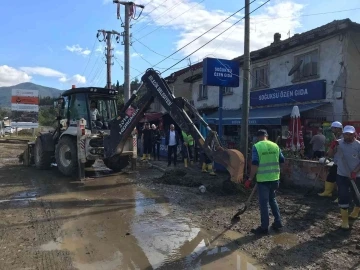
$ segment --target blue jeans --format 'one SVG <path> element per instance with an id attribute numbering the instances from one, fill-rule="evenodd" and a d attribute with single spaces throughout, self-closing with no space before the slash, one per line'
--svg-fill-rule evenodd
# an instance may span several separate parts
<path id="1" fill-rule="evenodd" d="M 352 185 L 350 181 L 353 181 L 346 177 L 338 175 L 337 174 L 336 183 L 338 187 L 338 201 L 339 207 L 345 209 L 349 208 L 351 201 L 353 201 L 355 205 L 355 206 L 360 207 L 360 203 L 357 197 Z M 358 189 L 360 189 L 360 178 L 357 178 L 355 182 Z"/>
<path id="2" fill-rule="evenodd" d="M 276 191 L 279 187 L 279 181 L 271 181 L 267 182 L 258 182 L 258 190 L 259 200 L 261 219 L 261 228 L 266 229 L 268 229 L 269 225 L 269 209 L 268 205 L 270 205 L 271 210 L 274 217 L 274 224 L 277 226 L 282 226 L 282 223 L 279 208 L 277 202 L 275 198 L 276 194 L 275 193 Z"/>

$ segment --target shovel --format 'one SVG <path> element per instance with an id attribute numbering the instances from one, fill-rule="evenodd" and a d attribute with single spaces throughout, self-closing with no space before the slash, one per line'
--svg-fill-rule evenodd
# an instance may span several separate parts
<path id="1" fill-rule="evenodd" d="M 242 204 L 239 209 L 237 213 L 233 216 L 232 221 L 234 221 L 240 218 L 239 217 L 239 216 L 244 213 L 247 209 L 257 188 L 257 184 L 256 183 L 249 197 L 245 203 L 242 203 Z"/>

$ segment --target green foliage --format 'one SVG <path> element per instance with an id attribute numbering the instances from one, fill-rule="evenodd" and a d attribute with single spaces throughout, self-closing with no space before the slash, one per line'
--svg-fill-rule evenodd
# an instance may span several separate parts
<path id="1" fill-rule="evenodd" d="M 0 120 L 1 120 L 5 117 L 10 117 L 11 115 L 11 111 L 8 109 L 6 109 L 0 108 Z"/>
<path id="2" fill-rule="evenodd" d="M 56 122 L 57 112 L 55 108 L 51 107 L 40 107 L 39 109 L 38 120 L 40 125 L 43 126 L 51 126 L 55 127 L 56 126 Z"/>
<path id="3" fill-rule="evenodd" d="M 54 98 L 47 96 L 45 97 L 40 97 L 39 102 L 39 104 L 40 106 L 45 105 L 49 105 L 53 106 L 54 102 L 55 101 L 59 98 Z"/>

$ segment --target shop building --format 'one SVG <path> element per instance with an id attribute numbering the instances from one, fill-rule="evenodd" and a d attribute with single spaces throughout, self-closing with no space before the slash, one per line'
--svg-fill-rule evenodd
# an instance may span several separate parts
<path id="1" fill-rule="evenodd" d="M 262 49 L 251 52 L 251 85 L 249 121 L 250 133 L 260 127 L 269 129 L 271 139 L 275 140 L 281 134 L 286 138 L 286 131 L 290 114 L 294 105 L 299 106 L 304 127 L 304 135 L 312 136 L 317 128 L 332 121 L 340 121 L 344 122 L 360 120 L 360 75 L 360 25 L 347 19 L 335 21 L 307 32 L 295 35 L 285 40 L 281 40 L 281 34 L 275 33 L 273 44 Z M 238 88 L 226 89 L 231 95 L 230 100 L 225 96 L 223 102 L 223 111 L 224 139 L 230 148 L 239 138 L 241 121 L 242 82 Z M 207 93 L 207 98 L 201 98 L 199 91 L 194 86 L 193 91 L 193 97 L 198 95 L 198 106 L 202 107 L 201 102 L 209 104 L 218 104 L 218 90 L 208 86 Z M 212 124 L 219 124 L 218 113 L 207 114 L 207 121 Z M 243 56 L 234 59 L 239 62 L 241 68 Z M 242 77 L 240 72 L 240 82 Z M 213 92 L 210 96 L 209 92 Z"/>

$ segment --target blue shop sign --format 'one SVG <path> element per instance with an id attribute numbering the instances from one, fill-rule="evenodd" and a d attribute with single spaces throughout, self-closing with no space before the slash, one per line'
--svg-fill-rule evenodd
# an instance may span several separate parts
<path id="1" fill-rule="evenodd" d="M 203 84 L 206 85 L 212 86 L 233 87 L 239 87 L 239 63 L 236 61 L 222 59 L 214 58 L 205 58 L 203 61 Z"/>
<path id="2" fill-rule="evenodd" d="M 316 81 L 294 85 L 286 86 L 277 88 L 269 89 L 258 91 L 254 91 L 250 93 L 250 106 L 260 106 L 278 104 L 289 103 L 304 102 L 308 101 L 326 99 L 326 82 L 327 81 L 323 80 Z"/>

